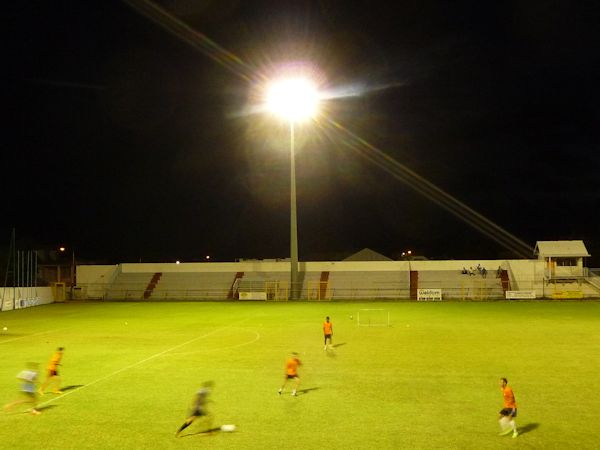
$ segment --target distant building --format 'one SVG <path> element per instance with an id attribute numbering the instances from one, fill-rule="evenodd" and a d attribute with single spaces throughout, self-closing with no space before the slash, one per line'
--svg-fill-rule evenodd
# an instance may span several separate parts
<path id="1" fill-rule="evenodd" d="M 342 261 L 393 261 L 392 259 L 368 248 L 365 248 L 347 257 Z"/>
<path id="2" fill-rule="evenodd" d="M 583 259 L 590 256 L 582 240 L 573 240 L 571 241 L 537 241 L 534 252 L 538 259 L 545 262 L 544 276 L 546 280 L 569 279 L 573 279 L 580 278 L 585 276 L 584 262 Z"/>

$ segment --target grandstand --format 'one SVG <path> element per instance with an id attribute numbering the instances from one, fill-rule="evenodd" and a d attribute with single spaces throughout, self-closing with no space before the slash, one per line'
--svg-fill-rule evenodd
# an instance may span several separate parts
<path id="1" fill-rule="evenodd" d="M 186 300 L 212 300 L 233 299 L 231 292 L 232 287 L 236 279 L 236 274 L 228 272 L 196 272 L 180 273 L 164 272 L 152 291 L 148 295 L 147 299 L 160 300 L 167 300 L 171 299 Z"/>
<path id="2" fill-rule="evenodd" d="M 582 241 L 546 241 L 536 244 L 537 258 L 508 260 L 449 260 L 443 261 L 421 260 L 373 260 L 371 251 L 367 253 L 371 260 L 361 261 L 355 257 L 345 261 L 315 262 L 299 262 L 299 300 L 318 301 L 353 300 L 483 300 L 531 298 L 572 299 L 600 298 L 600 273 L 584 267 L 584 258 L 589 256 Z M 80 265 L 76 267 L 77 285 L 70 289 L 72 299 L 126 301 L 206 300 L 214 301 L 243 300 L 287 301 L 290 297 L 290 261 L 245 260 L 240 262 L 200 263 L 127 263 L 115 265 Z M 65 300 L 65 282 L 58 282 L 46 291 L 40 287 L 35 303 Z M 3 296 L 2 304 L 9 309 L 22 302 L 21 296 L 9 293 Z"/>
<path id="3" fill-rule="evenodd" d="M 536 259 L 501 260 L 401 261 L 364 261 L 300 262 L 299 267 L 299 299 L 316 301 L 374 299 L 401 300 L 418 300 L 420 291 L 436 292 L 438 300 L 488 300 L 510 298 L 600 298 L 600 276 L 583 267 L 583 258 L 588 254 L 580 245 L 558 243 L 554 248 L 558 253 L 553 255 L 553 246 L 544 243 L 535 248 L 543 249 Z M 287 261 L 262 261 L 257 260 L 231 263 L 123 264 L 115 266 L 77 266 L 77 291 L 80 299 L 131 300 L 264 300 L 275 301 L 288 300 L 290 292 L 289 274 L 291 264 Z M 569 255 L 564 248 L 576 248 Z M 469 268 L 470 274 L 465 274 L 463 268 Z M 470 271 L 475 267 L 479 267 L 478 271 Z"/>
<path id="4" fill-rule="evenodd" d="M 409 298 L 410 287 L 408 271 L 336 271 L 330 273 L 329 284 L 327 293 L 329 298 L 334 299 L 396 299 Z"/>
<path id="5" fill-rule="evenodd" d="M 506 290 L 502 283 L 502 278 L 494 273 L 483 276 L 477 272 L 473 275 L 465 274 L 457 270 L 432 270 L 418 272 L 418 286 L 422 289 L 442 289 L 445 299 L 466 299 L 477 300 L 494 299 L 503 298 Z"/>
<path id="6" fill-rule="evenodd" d="M 128 300 L 140 300 L 144 299 L 144 295 L 147 288 L 150 284 L 152 280 L 153 274 L 147 273 L 125 273 L 118 271 L 110 284 L 106 286 L 104 297 L 109 299 Z"/>

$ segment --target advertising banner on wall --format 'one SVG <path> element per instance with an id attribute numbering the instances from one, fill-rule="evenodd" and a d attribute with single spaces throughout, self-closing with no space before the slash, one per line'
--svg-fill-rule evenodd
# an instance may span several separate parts
<path id="1" fill-rule="evenodd" d="M 508 299 L 534 299 L 536 298 L 536 294 L 535 290 L 521 290 L 519 291 L 506 291 L 505 294 L 505 298 Z"/>
<path id="2" fill-rule="evenodd" d="M 16 287 L 4 287 L 0 289 L 0 311 L 5 311 L 26 308 L 34 306 L 52 303 L 55 302 L 50 287 Z"/>
<path id="3" fill-rule="evenodd" d="M 240 291 L 239 294 L 239 300 L 266 300 L 267 296 L 266 292 L 256 292 Z"/>
<path id="4" fill-rule="evenodd" d="M 417 289 L 417 301 L 442 301 L 442 289 Z"/>

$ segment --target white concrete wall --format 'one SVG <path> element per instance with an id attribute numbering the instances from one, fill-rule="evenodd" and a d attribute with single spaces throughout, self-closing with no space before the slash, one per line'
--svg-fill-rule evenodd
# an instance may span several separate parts
<path id="1" fill-rule="evenodd" d="M 410 270 L 417 271 L 442 271 L 446 270 L 453 271 L 461 271 L 463 267 L 467 269 L 471 267 L 476 268 L 478 264 L 485 268 L 488 272 L 488 276 L 495 274 L 497 268 L 505 262 L 505 260 L 485 260 L 450 260 L 428 261 L 409 261 L 410 265 Z"/>
<path id="2" fill-rule="evenodd" d="M 345 272 L 384 271 L 407 271 L 409 267 L 408 261 L 340 261 L 336 262 L 309 262 L 301 263 L 300 267 L 300 271 L 309 271 L 322 272 L 326 271 L 331 272 Z"/>
<path id="3" fill-rule="evenodd" d="M 4 311 L 24 308 L 27 307 L 53 303 L 55 301 L 52 287 L 24 287 L 10 288 L 0 288 L 0 302 L 2 302 L 3 308 Z"/>
<path id="4" fill-rule="evenodd" d="M 278 262 L 246 261 L 244 262 L 206 263 L 131 263 L 121 264 L 121 272 L 126 273 L 176 273 L 205 272 L 239 272 L 264 271 L 269 272 L 286 271 L 290 271 L 290 262 Z"/>
<path id="5" fill-rule="evenodd" d="M 241 262 L 209 263 L 129 263 L 121 264 L 121 272 L 126 273 L 171 273 L 210 272 L 279 272 L 290 273 L 290 261 L 243 261 Z M 299 270 L 303 272 L 344 271 L 397 271 L 408 270 L 409 261 L 388 261 L 360 262 L 340 261 L 338 262 L 299 262 Z M 78 278 L 79 276 L 79 268 L 86 267 L 92 268 L 108 266 L 78 266 Z M 440 261 L 429 261 L 433 263 L 440 263 Z"/>
<path id="6" fill-rule="evenodd" d="M 543 286 L 544 272 L 544 263 L 538 260 L 508 260 L 507 262 L 511 286 L 511 290 L 536 290 L 538 298 L 542 294 L 541 290 Z"/>
<path id="7" fill-rule="evenodd" d="M 81 265 L 76 267 L 76 287 L 74 290 L 74 298 L 102 298 L 106 289 L 112 282 L 119 269 L 119 265 Z"/>
<path id="8" fill-rule="evenodd" d="M 76 277 L 77 283 L 88 284 L 100 284 L 105 283 L 111 280 L 118 268 L 118 265 L 78 265 L 76 269 Z"/>

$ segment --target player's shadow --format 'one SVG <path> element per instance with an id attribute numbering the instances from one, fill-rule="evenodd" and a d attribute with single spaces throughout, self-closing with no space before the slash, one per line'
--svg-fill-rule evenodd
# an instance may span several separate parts
<path id="1" fill-rule="evenodd" d="M 47 406 L 42 406 L 36 407 L 37 410 L 41 412 L 51 409 L 56 407 L 58 405 L 45 405 Z"/>
<path id="2" fill-rule="evenodd" d="M 184 435 L 179 436 L 181 437 L 188 437 L 200 435 L 205 436 L 210 436 L 222 431 L 220 427 L 216 427 L 206 430 L 204 430 L 193 433 L 189 433 Z"/>
<path id="3" fill-rule="evenodd" d="M 524 434 L 532 431 L 538 428 L 539 428 L 540 424 L 538 423 L 530 423 L 518 428 L 518 433 L 520 434 Z"/>
<path id="4" fill-rule="evenodd" d="M 13 410 L 4 410 L 5 414 L 9 415 L 30 414 L 31 414 L 31 410 L 29 407 L 28 409 L 22 410 L 17 409 Z M 44 411 L 57 406 L 58 405 L 49 405 L 47 406 L 36 406 L 36 410 L 40 412 Z M 1 412 L 3 410 L 1 409 L 0 409 Z"/>
<path id="5" fill-rule="evenodd" d="M 68 391 L 76 389 L 85 386 L 83 385 L 68 385 L 70 386 L 61 387 L 61 389 L 60 389 L 63 393 Z"/>
<path id="6" fill-rule="evenodd" d="M 347 344 L 344 342 L 342 343 L 338 343 L 331 346 L 334 348 L 340 347 Z"/>
<path id="7" fill-rule="evenodd" d="M 313 388 L 309 388 L 301 389 L 297 390 L 297 395 L 304 395 L 310 392 L 311 391 L 317 390 L 320 388 L 318 387 L 311 387 Z"/>

